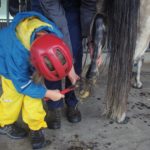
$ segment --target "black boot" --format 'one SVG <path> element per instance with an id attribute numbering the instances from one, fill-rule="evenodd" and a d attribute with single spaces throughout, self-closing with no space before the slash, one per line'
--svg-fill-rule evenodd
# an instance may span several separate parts
<path id="1" fill-rule="evenodd" d="M 77 123 L 81 121 L 81 114 L 77 107 L 77 105 L 73 107 L 69 106 L 67 108 L 66 115 L 69 122 L 73 123 Z"/>
<path id="2" fill-rule="evenodd" d="M 48 115 L 46 121 L 47 119 L 47 124 L 49 129 L 60 129 L 61 125 L 61 109 L 59 108 L 55 108 L 57 109 L 49 109 L 48 111 Z"/>
<path id="3" fill-rule="evenodd" d="M 31 130 L 30 133 L 31 142 L 33 150 L 34 149 L 39 149 L 45 147 L 51 143 L 49 140 L 45 140 L 44 134 L 42 129 L 35 131 Z"/>
<path id="4" fill-rule="evenodd" d="M 23 128 L 19 127 L 15 122 L 14 124 L 6 125 L 5 126 L 0 128 L 0 134 L 2 134 L 6 135 L 11 138 L 16 139 L 21 139 L 27 136 L 27 133 Z"/>

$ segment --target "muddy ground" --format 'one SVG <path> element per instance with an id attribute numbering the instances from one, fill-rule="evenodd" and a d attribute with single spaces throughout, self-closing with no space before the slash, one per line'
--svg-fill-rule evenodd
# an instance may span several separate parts
<path id="1" fill-rule="evenodd" d="M 57 130 L 51 130 L 47 129 L 45 130 L 46 134 L 46 138 L 51 139 L 51 145 L 42 150 L 150 150 L 150 64 L 145 64 L 143 68 L 142 74 L 143 88 L 139 90 L 140 89 L 132 89 L 129 95 L 128 107 L 128 111 L 127 115 L 129 118 L 129 122 L 126 124 L 118 124 L 112 121 L 105 118 L 102 114 L 105 107 L 104 95 L 106 86 L 106 76 L 102 75 L 99 79 L 97 87 L 93 87 L 94 92 L 92 96 L 84 102 L 78 104 L 82 114 L 82 122 L 76 124 L 72 124 L 67 121 L 65 115 L 65 111 L 62 112 L 62 124 L 61 129 Z M 22 140 L 12 140 L 5 136 L 0 135 L 0 150 L 31 150 L 31 145 L 28 137 Z"/>

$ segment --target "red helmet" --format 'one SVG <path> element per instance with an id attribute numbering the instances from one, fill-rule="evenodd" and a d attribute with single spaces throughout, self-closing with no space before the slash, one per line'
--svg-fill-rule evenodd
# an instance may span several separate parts
<path id="1" fill-rule="evenodd" d="M 56 81 L 60 80 L 66 76 L 68 74 L 72 67 L 72 57 L 69 49 L 67 45 L 59 38 L 53 34 L 46 34 L 39 37 L 32 43 L 31 48 L 31 61 L 33 65 L 39 72 L 42 75 L 48 80 L 52 81 Z"/>

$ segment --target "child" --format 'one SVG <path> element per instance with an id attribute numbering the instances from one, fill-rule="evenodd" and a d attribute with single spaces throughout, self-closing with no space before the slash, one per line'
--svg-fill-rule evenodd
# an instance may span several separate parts
<path id="1" fill-rule="evenodd" d="M 42 148 L 49 144 L 50 142 L 44 138 L 43 130 L 42 129 L 48 127 L 44 119 L 46 114 L 43 108 L 41 99 L 45 97 L 54 101 L 58 101 L 65 96 L 58 90 L 49 90 L 42 84 L 40 82 L 36 83 L 35 78 L 38 75 L 47 79 L 53 81 L 61 80 L 63 77 L 68 75 L 72 83 L 75 83 L 78 78 L 79 78 L 76 74 L 72 65 L 71 55 L 66 44 L 59 38 L 62 38 L 62 34 L 54 24 L 43 16 L 37 13 L 33 12 L 26 12 L 17 14 L 12 23 L 8 27 L 1 30 L 0 33 L 0 71 L 2 83 L 2 87 L 3 93 L 0 99 L 0 133 L 5 134 L 12 138 L 19 139 L 24 137 L 27 135 L 26 131 L 17 125 L 16 122 L 21 109 L 22 113 L 23 120 L 28 126 L 30 130 L 30 134 L 32 147 L 34 149 Z M 29 62 L 31 57 L 31 63 Z"/>

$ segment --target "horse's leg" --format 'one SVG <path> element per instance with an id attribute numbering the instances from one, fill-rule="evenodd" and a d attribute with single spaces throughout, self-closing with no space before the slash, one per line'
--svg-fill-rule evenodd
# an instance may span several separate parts
<path id="1" fill-rule="evenodd" d="M 136 69 L 134 73 L 135 82 L 133 83 L 133 87 L 139 89 L 141 89 L 143 84 L 142 85 L 141 78 L 141 69 L 143 62 L 143 57 L 141 57 L 136 63 Z"/>
<path id="2" fill-rule="evenodd" d="M 100 14 L 97 14 L 94 18 L 93 23 L 91 28 L 90 41 L 89 43 L 88 41 L 88 49 L 92 50 L 91 51 L 91 61 L 90 65 L 86 74 L 86 79 L 85 79 L 83 84 L 84 84 L 83 88 L 80 92 L 80 98 L 86 98 L 90 95 L 91 91 L 92 84 L 95 84 L 98 73 L 98 67 L 101 63 L 101 48 L 103 47 L 105 40 L 105 31 L 104 16 Z"/>
<path id="3" fill-rule="evenodd" d="M 105 29 L 104 16 L 100 14 L 97 14 L 94 19 L 94 21 L 91 31 L 91 38 L 93 42 L 93 45 L 89 45 L 93 48 L 93 52 L 91 58 L 91 63 L 88 70 L 86 74 L 86 78 L 89 80 L 95 79 L 97 74 L 98 74 L 98 62 L 100 62 L 99 59 L 101 59 L 101 50 L 104 44 L 105 40 Z"/>
<path id="4" fill-rule="evenodd" d="M 133 85 L 134 88 L 138 88 L 138 89 L 142 88 L 142 83 L 140 79 L 141 69 L 143 61 L 144 58 L 143 58 L 145 51 L 146 51 L 149 44 L 150 38 L 150 28 L 149 30 L 150 17 L 149 16 L 149 21 L 148 18 L 144 20 L 147 20 L 147 21 L 146 21 L 144 26 L 141 26 L 141 31 L 138 36 L 136 47 L 135 53 L 134 56 L 134 62 L 136 62 L 137 66 L 135 72 L 135 83 Z"/>
<path id="5" fill-rule="evenodd" d="M 140 77 L 141 74 L 141 70 L 143 62 L 143 59 L 142 56 L 138 62 L 137 67 L 137 77 L 136 75 L 137 88 L 142 88 L 142 83 L 140 79 L 141 75 Z"/>
<path id="6" fill-rule="evenodd" d="M 143 56 L 149 44 L 150 38 L 150 14 L 149 16 L 150 12 L 150 2 L 146 0 L 142 0 L 141 3 L 140 14 L 140 18 L 139 27 L 138 36 L 136 44 L 135 54 L 134 55 L 134 59 L 133 59 L 134 61 L 137 65 L 136 69 L 134 70 L 135 74 L 134 75 L 135 79 L 135 83 L 133 83 L 133 87 L 136 88 L 142 88 L 142 83 L 140 79 L 141 68 L 142 66 L 143 60 Z"/>

